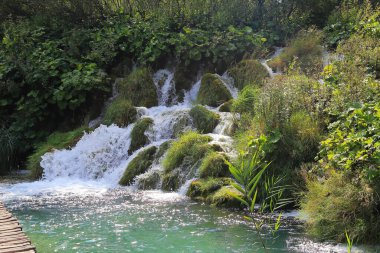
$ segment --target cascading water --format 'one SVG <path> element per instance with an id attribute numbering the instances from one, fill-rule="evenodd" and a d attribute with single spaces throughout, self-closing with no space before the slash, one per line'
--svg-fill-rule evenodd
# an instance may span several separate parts
<path id="1" fill-rule="evenodd" d="M 285 48 L 277 47 L 276 46 L 274 54 L 268 59 L 265 59 L 260 61 L 263 66 L 265 67 L 268 72 L 270 77 L 272 78 L 276 75 L 281 74 L 278 70 L 274 71 L 273 70 L 267 63 L 271 60 L 275 58 L 281 54 L 284 49 Z"/>

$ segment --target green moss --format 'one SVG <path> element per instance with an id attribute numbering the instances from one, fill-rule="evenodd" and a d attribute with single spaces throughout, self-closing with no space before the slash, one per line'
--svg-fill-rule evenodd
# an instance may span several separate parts
<path id="1" fill-rule="evenodd" d="M 131 133 L 131 142 L 130 147 L 128 152 L 131 154 L 132 153 L 147 144 L 149 140 L 145 134 L 145 131 L 153 124 L 153 120 L 150 118 L 141 118 L 135 125 Z"/>
<path id="2" fill-rule="evenodd" d="M 232 68 L 228 70 L 228 73 L 234 78 L 235 82 L 235 86 L 240 89 L 243 89 L 245 86 L 250 85 L 256 85 L 261 86 L 269 75 L 268 71 L 265 68 L 258 60 L 254 60 L 250 59 L 251 60 L 244 60 L 240 62 Z"/>
<path id="3" fill-rule="evenodd" d="M 41 178 L 43 173 L 43 168 L 40 166 L 41 158 L 45 153 L 53 151 L 55 149 L 66 149 L 71 147 L 75 145 L 89 128 L 85 127 L 81 127 L 72 131 L 64 133 L 56 132 L 52 134 L 47 138 L 45 142 L 38 144 L 35 148 L 35 152 L 28 157 L 27 164 L 27 169 L 30 170 L 30 174 L 31 178 L 36 179 Z"/>
<path id="4" fill-rule="evenodd" d="M 165 142 L 160 145 L 158 150 L 156 154 L 156 159 L 158 159 L 162 158 L 169 148 L 172 143 L 172 141 L 167 141 Z"/>
<path id="5" fill-rule="evenodd" d="M 222 207 L 235 208 L 242 208 L 242 206 L 241 202 L 234 197 L 235 196 L 243 197 L 241 193 L 233 187 L 231 186 L 223 186 L 214 194 L 208 198 L 209 203 L 210 202 L 212 206 Z"/>
<path id="6" fill-rule="evenodd" d="M 141 179 L 139 176 L 138 184 L 138 188 L 141 190 L 152 190 L 157 189 L 157 187 L 160 181 L 160 177 L 159 173 L 155 171 L 156 172 L 149 173 L 149 175 L 144 175 Z"/>
<path id="7" fill-rule="evenodd" d="M 133 71 L 127 78 L 120 82 L 119 86 L 120 94 L 123 97 L 131 101 L 134 106 L 138 106 L 151 107 L 158 105 L 157 93 L 152 76 L 151 70 L 147 68 L 138 68 Z"/>
<path id="8" fill-rule="evenodd" d="M 226 87 L 217 75 L 208 73 L 203 76 L 202 79 L 200 88 L 197 99 L 198 103 L 211 106 L 216 107 L 232 99 L 232 97 L 230 93 Z"/>
<path id="9" fill-rule="evenodd" d="M 234 101 L 233 99 L 230 100 L 222 104 L 219 109 L 220 112 L 231 112 L 232 110 L 232 105 Z"/>
<path id="10" fill-rule="evenodd" d="M 124 127 L 128 125 L 133 122 L 136 118 L 137 112 L 135 108 L 131 103 L 130 101 L 125 99 L 119 98 L 114 101 L 109 105 L 107 109 L 103 120 L 103 124 L 108 125 L 115 124 L 119 126 L 120 127 Z"/>
<path id="11" fill-rule="evenodd" d="M 123 175 L 119 182 L 119 184 L 125 186 L 130 185 L 132 184 L 135 177 L 145 172 L 149 169 L 153 162 L 157 149 L 158 148 L 154 146 L 142 151 L 130 162 Z"/>
<path id="12" fill-rule="evenodd" d="M 219 115 L 213 112 L 208 110 L 204 107 L 198 105 L 191 109 L 190 114 L 197 129 L 202 133 L 208 133 L 212 132 L 219 122 Z"/>
<path id="13" fill-rule="evenodd" d="M 225 154 L 223 154 L 215 152 L 210 152 L 203 160 L 202 162 L 199 170 L 200 174 L 200 178 L 217 177 L 224 177 L 229 176 L 229 172 L 228 165 L 224 162 L 227 158 Z"/>
<path id="14" fill-rule="evenodd" d="M 179 174 L 179 170 L 174 170 L 167 173 L 162 176 L 162 190 L 167 191 L 174 191 L 178 189 L 180 185 Z"/>
<path id="15" fill-rule="evenodd" d="M 206 179 L 198 179 L 194 181 L 191 183 L 187 193 L 187 196 L 191 197 L 192 199 L 202 201 L 206 201 L 208 197 L 212 196 L 213 193 L 218 190 L 222 187 L 225 186 L 229 185 L 234 181 L 230 178 L 208 178 Z"/>
<path id="16" fill-rule="evenodd" d="M 179 167 L 183 162 L 185 158 L 190 163 L 194 163 L 203 157 L 211 148 L 207 143 L 211 141 L 211 137 L 202 135 L 195 132 L 189 131 L 182 135 L 178 140 L 174 141 L 168 150 L 164 160 L 163 161 L 163 166 L 166 173 L 167 173 Z"/>

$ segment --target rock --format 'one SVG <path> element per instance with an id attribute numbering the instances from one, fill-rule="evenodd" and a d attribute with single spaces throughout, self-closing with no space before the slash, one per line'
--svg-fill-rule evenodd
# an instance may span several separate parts
<path id="1" fill-rule="evenodd" d="M 103 121 L 103 124 L 108 125 L 115 124 L 119 126 L 120 127 L 124 127 L 128 125 L 133 122 L 136 118 L 137 112 L 135 108 L 128 99 L 119 98 L 111 103 L 107 108 L 106 111 Z"/>
<path id="2" fill-rule="evenodd" d="M 219 122 L 219 115 L 213 112 L 206 109 L 205 107 L 198 105 L 191 109 L 190 114 L 196 127 L 199 132 L 204 134 L 209 133 L 211 133 L 218 124 Z"/>
<path id="3" fill-rule="evenodd" d="M 132 184 L 135 177 L 146 172 L 151 166 L 154 160 L 155 154 L 157 150 L 157 147 L 153 146 L 142 151 L 130 162 L 123 175 L 119 182 L 120 185 L 127 186 Z"/>
<path id="4" fill-rule="evenodd" d="M 144 146 L 149 142 L 148 138 L 145 134 L 145 131 L 153 124 L 153 120 L 150 118 L 141 118 L 135 125 L 131 133 L 131 142 L 130 147 L 128 153 L 131 154 L 135 151 Z"/>
<path id="5" fill-rule="evenodd" d="M 232 106 L 234 99 L 233 101 L 232 99 L 222 104 L 219 109 L 220 112 L 231 112 L 232 110 Z"/>
<path id="6" fill-rule="evenodd" d="M 232 95 L 223 83 L 222 81 L 217 75 L 208 73 L 203 76 L 202 79 L 200 88 L 197 99 L 197 102 L 201 104 L 216 107 L 232 99 Z"/>
<path id="7" fill-rule="evenodd" d="M 202 162 L 199 170 L 200 174 L 200 178 L 217 177 L 225 177 L 230 176 L 230 172 L 229 171 L 228 166 L 225 162 L 225 160 L 228 160 L 226 155 L 222 153 L 212 152 L 210 152 L 203 160 Z"/>
<path id="8" fill-rule="evenodd" d="M 147 68 L 138 68 L 133 71 L 129 76 L 121 81 L 119 85 L 120 96 L 130 100 L 134 106 L 152 107 L 158 105 L 157 91 L 153 80 L 151 70 Z"/>

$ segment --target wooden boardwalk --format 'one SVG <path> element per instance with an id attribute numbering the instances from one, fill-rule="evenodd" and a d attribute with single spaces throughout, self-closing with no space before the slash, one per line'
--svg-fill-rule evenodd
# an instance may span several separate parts
<path id="1" fill-rule="evenodd" d="M 32 245 L 30 240 L 25 234 L 22 230 L 22 228 L 16 218 L 13 217 L 12 214 L 7 211 L 2 203 L 0 201 L 0 253 L 35 253 L 36 251 L 35 247 Z"/>

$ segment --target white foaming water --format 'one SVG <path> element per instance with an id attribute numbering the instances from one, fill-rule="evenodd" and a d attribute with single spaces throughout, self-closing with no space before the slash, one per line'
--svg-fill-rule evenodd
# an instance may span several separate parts
<path id="1" fill-rule="evenodd" d="M 176 98 L 176 93 L 174 81 L 174 73 L 168 70 L 164 69 L 158 71 L 154 74 L 153 78 L 157 91 L 158 97 L 158 101 L 160 106 L 170 105 L 175 103 L 177 99 Z"/>
<path id="2" fill-rule="evenodd" d="M 233 78 L 228 74 L 228 71 L 227 71 L 221 76 L 218 75 L 218 76 L 222 81 L 223 83 L 229 91 L 234 99 L 236 99 L 238 95 L 238 89 L 235 87 L 234 82 L 235 82 Z"/>

